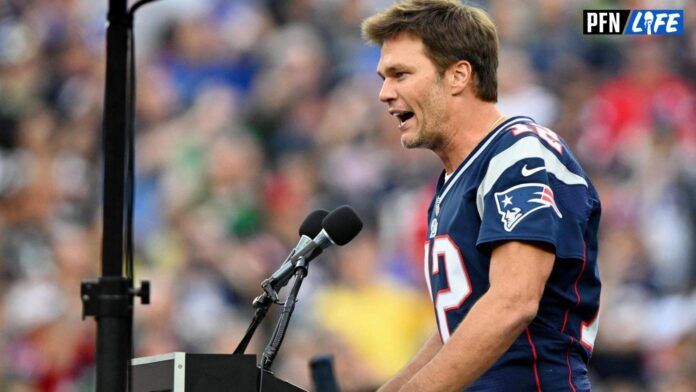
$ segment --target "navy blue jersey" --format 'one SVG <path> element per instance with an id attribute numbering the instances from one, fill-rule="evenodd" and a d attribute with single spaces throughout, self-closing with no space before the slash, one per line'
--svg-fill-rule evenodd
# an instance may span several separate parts
<path id="1" fill-rule="evenodd" d="M 597 332 L 600 286 L 597 258 L 597 235 L 600 213 L 600 204 L 597 192 L 564 142 L 553 131 L 536 124 L 528 117 L 511 117 L 487 135 L 446 181 L 443 173 L 438 182 L 435 196 L 428 211 L 430 225 L 426 246 L 425 271 L 442 341 L 446 342 L 473 305 L 489 289 L 489 267 L 493 244 L 511 240 L 528 241 L 544 244 L 555 252 L 555 262 L 541 299 L 537 316 L 500 359 L 467 390 L 475 391 L 588 391 L 587 365 Z"/>

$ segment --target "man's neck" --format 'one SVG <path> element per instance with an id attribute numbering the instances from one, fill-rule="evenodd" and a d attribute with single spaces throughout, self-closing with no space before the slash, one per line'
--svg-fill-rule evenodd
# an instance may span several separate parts
<path id="1" fill-rule="evenodd" d="M 444 145 L 435 152 L 441 160 L 445 169 L 446 173 L 451 174 L 469 155 L 473 150 L 485 137 L 490 132 L 499 124 L 501 123 L 504 117 L 497 109 L 493 103 L 477 101 L 474 105 L 467 108 L 467 110 L 453 110 L 450 122 L 452 129 L 450 136 Z"/>

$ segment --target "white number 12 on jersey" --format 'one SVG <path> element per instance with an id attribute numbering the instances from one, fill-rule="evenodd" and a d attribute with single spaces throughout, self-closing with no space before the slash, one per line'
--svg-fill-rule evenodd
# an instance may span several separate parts
<path id="1" fill-rule="evenodd" d="M 440 333 L 443 342 L 446 342 L 450 336 L 450 330 L 447 319 L 447 312 L 452 310 L 459 309 L 470 295 L 472 291 L 471 284 L 460 250 L 448 235 L 441 235 L 434 238 L 431 250 L 428 242 L 425 246 L 425 254 L 424 271 L 429 293 L 433 299 Z M 444 271 L 447 282 L 447 287 L 439 290 L 433 298 L 430 280 L 432 275 L 436 275 L 440 273 L 439 268 L 439 259 L 443 260 Z M 429 258 L 431 252 L 432 254 L 432 271 L 429 271 Z"/>

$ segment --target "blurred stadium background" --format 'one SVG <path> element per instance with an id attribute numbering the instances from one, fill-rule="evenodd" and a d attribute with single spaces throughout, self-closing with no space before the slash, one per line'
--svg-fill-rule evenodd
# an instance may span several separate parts
<path id="1" fill-rule="evenodd" d="M 135 309 L 135 341 L 137 357 L 175 351 L 231 353 L 246 329 L 260 281 L 276 268 L 296 241 L 298 225 L 309 211 L 349 203 L 358 210 L 368 226 L 348 247 L 331 251 L 313 264 L 275 368 L 279 376 L 304 387 L 311 387 L 307 362 L 314 354 L 333 353 L 341 386 L 347 391 L 369 391 L 396 371 L 413 353 L 434 325 L 421 274 L 425 211 L 441 164 L 428 151 L 405 151 L 400 145 L 396 124 L 376 98 L 380 82 L 374 71 L 380 50 L 362 44 L 359 31 L 360 19 L 390 4 L 389 0 L 160 0 L 136 14 L 137 80 L 137 166 L 135 219 L 136 277 L 153 281 L 152 305 Z M 600 262 L 603 285 L 601 325 L 591 369 L 596 391 L 696 391 L 696 129 L 696 1 L 474 1 L 488 10 L 498 25 L 501 40 L 500 107 L 506 114 L 527 114 L 556 130 L 569 142 L 600 191 L 603 204 Z M 100 137 L 103 95 L 106 0 L 0 0 L 0 391 L 93 391 L 95 321 L 80 321 L 79 281 L 100 275 L 101 201 Z M 685 35 L 672 37 L 582 36 L 582 9 L 600 8 L 684 8 Z M 261 352 L 275 321 L 272 313 L 247 352 Z"/>

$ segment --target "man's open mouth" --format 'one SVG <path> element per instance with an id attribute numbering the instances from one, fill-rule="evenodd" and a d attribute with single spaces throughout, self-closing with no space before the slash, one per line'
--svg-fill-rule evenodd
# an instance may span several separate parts
<path id="1" fill-rule="evenodd" d="M 414 117 L 414 113 L 409 111 L 396 111 L 391 113 L 394 117 L 397 117 L 400 121 L 399 128 L 403 127 L 405 123 L 413 117 Z"/>

